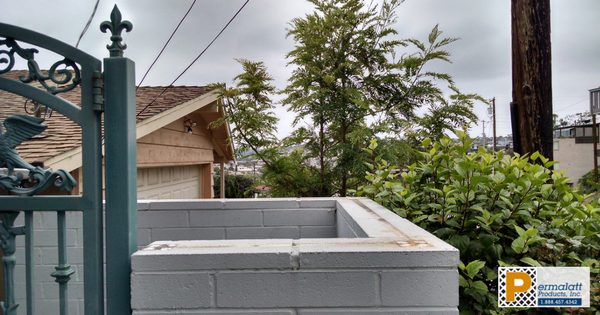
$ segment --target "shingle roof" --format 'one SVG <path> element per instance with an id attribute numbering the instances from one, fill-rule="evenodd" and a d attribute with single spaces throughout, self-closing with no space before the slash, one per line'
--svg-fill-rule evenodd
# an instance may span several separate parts
<path id="1" fill-rule="evenodd" d="M 46 119 L 44 123 L 49 126 L 46 131 L 30 140 L 24 142 L 16 148 L 20 155 L 29 163 L 43 162 L 59 154 L 76 148 L 81 145 L 81 127 L 57 112 L 53 112 L 51 117 Z M 153 116 L 201 96 L 209 91 L 207 87 L 195 86 L 175 86 L 170 88 L 153 102 L 154 103 L 136 118 L 138 123 Z M 0 90 L 0 121 L 14 114 L 27 114 L 24 108 L 26 99 L 18 95 Z M 157 85 L 156 87 L 140 87 L 136 92 L 137 114 L 166 88 Z M 57 94 L 61 97 L 76 105 L 80 106 L 80 85 L 71 91 Z M 2 77 L 18 80 L 19 75 L 27 75 L 27 70 L 17 70 L 3 74 Z M 31 84 L 41 88 L 40 84 L 36 82 Z M 31 100 L 26 104 L 31 107 Z"/>

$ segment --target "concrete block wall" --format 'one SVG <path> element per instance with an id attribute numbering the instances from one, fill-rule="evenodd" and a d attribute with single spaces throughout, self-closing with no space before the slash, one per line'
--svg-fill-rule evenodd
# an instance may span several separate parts
<path id="1" fill-rule="evenodd" d="M 58 245 L 56 212 L 35 212 L 33 217 L 34 227 L 34 289 L 36 301 L 35 308 L 36 314 L 59 314 L 59 296 L 58 285 L 51 275 L 58 263 Z M 68 261 L 75 273 L 71 277 L 68 287 L 68 293 L 69 299 L 68 304 L 69 314 L 84 314 L 83 293 L 83 235 L 82 212 L 66 212 L 66 236 Z M 15 278 L 15 292 L 16 302 L 20 304 L 18 308 L 18 314 L 27 314 L 26 299 L 25 254 L 25 236 L 18 236 L 16 240 L 17 248 L 15 254 L 16 259 Z M 15 226 L 24 225 L 24 213 L 21 213 L 15 222 Z"/>
<path id="2" fill-rule="evenodd" d="M 206 200 L 138 201 L 138 236 L 140 248 L 153 244 L 133 257 L 134 267 L 132 293 L 136 314 L 456 314 L 458 288 L 456 268 L 459 252 L 386 209 L 364 199 L 320 198 L 301 199 Z M 50 275 L 58 262 L 55 212 L 34 213 L 34 247 L 36 314 L 58 314 L 58 286 Z M 76 271 L 69 283 L 69 314 L 84 314 L 83 299 L 83 242 L 82 213 L 67 212 L 67 252 L 69 262 Z M 26 314 L 24 236 L 17 237 L 16 297 L 19 304 L 18 314 Z M 422 291 L 414 290 L 415 283 L 425 281 Z M 23 225 L 23 213 L 15 224 Z M 193 242 L 177 242 L 185 240 L 197 240 Z"/>
<path id="3" fill-rule="evenodd" d="M 280 238 L 331 238 L 337 236 L 335 200 L 307 199 L 296 199 L 280 200 L 276 199 L 240 200 L 230 199 L 226 202 L 218 200 L 190 200 L 138 201 L 138 246 L 142 248 L 154 241 L 169 240 L 206 240 Z M 58 314 L 58 285 L 50 275 L 58 264 L 57 225 L 56 212 L 34 212 L 34 259 L 36 311 L 42 314 Z M 83 228 L 81 212 L 67 212 L 67 248 L 68 262 L 75 271 L 68 284 L 69 314 L 83 314 Z M 25 314 L 27 310 L 26 306 L 25 255 L 24 236 L 18 236 L 17 242 L 15 278 L 16 294 L 19 314 Z M 15 225 L 24 225 L 24 213 L 16 220 Z"/>
<path id="4" fill-rule="evenodd" d="M 138 201 L 138 244 L 141 248 L 155 241 L 172 240 L 217 240 L 240 239 L 265 239 L 288 238 L 292 239 L 307 238 L 330 238 L 337 237 L 338 233 L 336 226 L 336 200 L 302 199 L 228 199 L 226 200 L 193 200 L 145 201 Z"/>
<path id="5" fill-rule="evenodd" d="M 132 256 L 132 305 L 136 315 L 162 314 L 283 314 L 293 315 L 336 314 L 458 314 L 458 251 L 425 231 L 369 200 L 363 199 L 341 199 L 328 198 L 321 202 L 335 202 L 336 233 L 338 238 L 307 239 L 303 238 L 234 240 L 170 241 L 155 242 Z M 285 209 L 290 207 L 301 208 L 301 201 L 290 199 L 274 199 L 269 202 L 289 204 L 276 208 Z M 239 209 L 241 204 L 226 205 L 230 201 L 225 201 L 222 208 Z M 257 203 L 256 207 L 245 205 L 244 210 L 268 208 Z"/>

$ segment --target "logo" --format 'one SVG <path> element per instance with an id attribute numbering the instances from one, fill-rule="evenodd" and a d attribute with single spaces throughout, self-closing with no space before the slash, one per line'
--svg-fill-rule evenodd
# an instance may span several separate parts
<path id="1" fill-rule="evenodd" d="M 498 307 L 589 307 L 590 287 L 589 268 L 585 267 L 500 267 L 498 281 Z"/>

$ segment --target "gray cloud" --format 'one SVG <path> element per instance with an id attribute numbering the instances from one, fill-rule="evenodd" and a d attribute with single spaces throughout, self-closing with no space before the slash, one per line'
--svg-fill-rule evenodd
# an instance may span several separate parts
<path id="1" fill-rule="evenodd" d="M 458 1 L 436 0 L 408 0 L 398 8 L 398 21 L 394 26 L 399 32 L 399 38 L 415 38 L 426 42 L 428 34 L 437 23 L 445 36 L 462 38 L 446 48 L 452 55 L 453 64 L 433 63 L 430 69 L 451 74 L 462 92 L 476 92 L 486 98 L 497 97 L 498 134 L 511 133 L 508 107 L 511 93 L 510 0 L 466 0 Z M 181 85 L 203 85 L 214 82 L 229 83 L 242 69 L 233 58 L 243 58 L 265 62 L 275 80 L 274 84 L 279 88 L 284 88 L 292 68 L 286 66 L 285 54 L 293 48 L 293 40 L 285 38 L 288 22 L 295 17 L 301 17 L 312 10 L 312 4 L 299 0 L 252 0 L 219 39 L 177 83 Z M 593 0 L 552 0 L 553 85 L 554 109 L 561 115 L 584 111 L 589 107 L 587 101 L 572 105 L 588 97 L 588 89 L 600 86 L 600 58 L 597 53 L 600 49 L 600 25 L 597 21 L 600 2 Z M 105 46 L 109 41 L 109 35 L 101 33 L 98 28 L 101 21 L 107 20 L 116 1 L 124 16 L 134 24 L 134 31 L 124 36 L 128 47 L 125 54 L 136 62 L 138 82 L 193 1 L 136 0 L 118 0 L 113 2 L 101 1 L 97 14 L 79 48 L 101 59 L 108 56 Z M 149 76 L 144 85 L 167 85 L 187 66 L 219 31 L 245 1 L 241 0 L 218 1 L 214 0 L 198 0 L 194 8 Z M 1 0 L 0 21 L 35 30 L 74 45 L 93 8 L 95 1 L 59 0 Z M 290 131 L 291 117 L 283 108 L 276 111 L 282 118 L 282 135 Z M 37 57 L 43 66 L 48 67 L 57 57 L 44 52 Z M 487 118 L 485 105 L 479 105 L 476 111 L 480 118 Z M 472 134 L 481 133 L 481 125 L 473 128 Z"/>

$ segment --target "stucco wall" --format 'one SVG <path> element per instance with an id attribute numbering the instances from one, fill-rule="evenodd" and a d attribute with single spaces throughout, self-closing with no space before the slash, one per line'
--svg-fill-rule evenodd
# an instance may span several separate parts
<path id="1" fill-rule="evenodd" d="M 555 169 L 558 171 L 565 170 L 565 176 L 571 179 L 569 182 L 576 186 L 577 186 L 579 179 L 594 168 L 593 161 L 593 143 L 585 143 L 575 144 L 575 138 L 555 138 L 554 141 L 558 143 L 558 150 L 554 149 L 554 160 L 559 162 Z"/>

